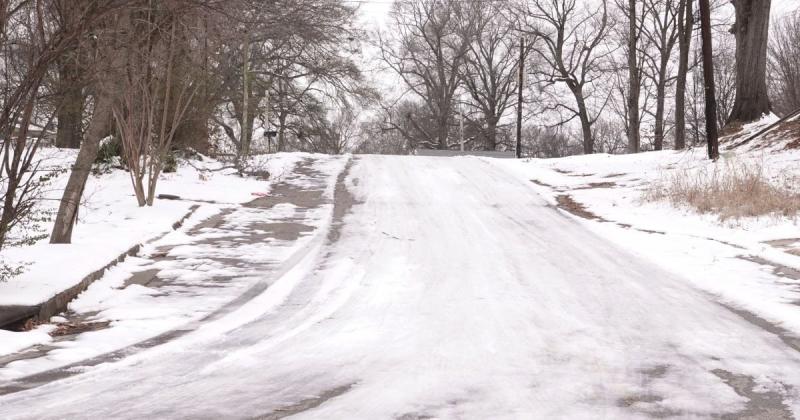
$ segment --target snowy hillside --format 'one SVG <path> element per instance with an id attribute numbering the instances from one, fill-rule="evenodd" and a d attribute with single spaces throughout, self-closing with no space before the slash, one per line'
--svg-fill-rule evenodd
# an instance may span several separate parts
<path id="1" fill-rule="evenodd" d="M 800 313 L 797 308 L 800 297 L 800 213 L 800 151 L 790 146 L 799 136 L 787 135 L 785 130 L 768 137 L 769 147 L 755 141 L 747 145 L 726 149 L 718 162 L 709 161 L 703 148 L 615 156 L 602 154 L 545 160 L 510 161 L 492 160 L 492 164 L 501 166 L 533 184 L 536 190 L 562 211 L 579 220 L 601 236 L 621 245 L 635 255 L 654 262 L 663 268 L 691 281 L 695 286 L 710 293 L 726 303 L 761 317 L 800 337 Z M 744 185 L 732 209 L 723 206 L 698 209 L 687 202 L 672 202 L 663 192 L 677 183 L 683 187 L 696 183 L 698 187 L 710 189 L 713 184 L 734 183 L 733 179 L 744 173 L 748 181 L 780 190 L 788 214 L 781 211 L 752 216 L 747 211 L 760 212 L 759 202 L 752 203 L 748 195 L 762 193 Z M 768 120 L 746 128 L 744 134 L 753 133 L 770 124 Z M 729 139 L 722 144 L 735 144 Z"/>

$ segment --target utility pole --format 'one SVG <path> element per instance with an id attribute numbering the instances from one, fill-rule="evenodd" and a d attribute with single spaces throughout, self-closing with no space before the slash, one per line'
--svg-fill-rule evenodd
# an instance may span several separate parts
<path id="1" fill-rule="evenodd" d="M 463 107 L 460 103 L 459 106 L 459 113 L 460 117 L 459 121 L 460 131 L 460 151 L 463 152 L 464 150 L 464 118 Z"/>
<path id="2" fill-rule="evenodd" d="M 250 58 L 249 49 L 250 45 L 249 32 L 245 32 L 244 53 L 243 62 L 243 104 L 241 130 L 241 134 L 240 138 L 242 153 L 245 156 L 249 156 L 250 152 L 250 146 L 248 121 L 249 95 L 249 62 Z"/>
<path id="3" fill-rule="evenodd" d="M 637 17 L 636 6 L 637 0 L 629 0 L 628 13 L 629 28 L 628 29 L 628 57 L 629 76 L 627 104 L 628 104 L 628 153 L 640 153 L 640 123 L 639 112 L 640 90 L 639 76 L 640 72 L 637 60 L 637 52 L 638 36 L 636 22 Z"/>
<path id="4" fill-rule="evenodd" d="M 524 38 L 520 38 L 520 51 L 519 64 L 518 87 L 517 121 L 516 146 L 516 158 L 522 158 L 522 143 L 521 139 L 522 133 L 522 113 L 523 93 L 524 71 L 524 49 L 525 42 Z"/>
<path id="5" fill-rule="evenodd" d="M 705 94 L 706 122 L 706 128 L 709 159 L 714 160 L 719 159 L 719 145 L 717 123 L 717 109 L 715 95 L 715 88 L 713 62 L 713 52 L 709 0 L 699 0 L 699 6 L 701 18 L 701 26 L 703 65 Z"/>

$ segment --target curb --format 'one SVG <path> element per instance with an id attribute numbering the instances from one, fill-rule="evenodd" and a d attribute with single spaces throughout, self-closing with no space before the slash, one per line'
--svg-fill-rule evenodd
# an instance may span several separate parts
<path id="1" fill-rule="evenodd" d="M 0 329 L 5 329 L 32 321 L 39 321 L 46 320 L 66 310 L 69 303 L 96 281 L 103 277 L 106 271 L 124 261 L 130 256 L 136 256 L 140 251 L 143 243 L 151 243 L 164 237 L 168 231 L 142 243 L 136 244 L 118 256 L 103 267 L 86 276 L 76 284 L 50 298 L 46 301 L 37 305 L 27 306 L 0 306 Z M 200 205 L 193 205 L 185 215 L 171 225 L 173 231 L 182 227 L 186 220 L 193 215 Z"/>

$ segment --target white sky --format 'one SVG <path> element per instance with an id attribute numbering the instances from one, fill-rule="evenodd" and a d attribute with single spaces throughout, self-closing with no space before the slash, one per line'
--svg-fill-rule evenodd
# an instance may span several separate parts
<path id="1" fill-rule="evenodd" d="M 392 0 L 359 0 L 356 2 L 360 5 L 361 13 L 366 24 L 370 23 L 374 25 L 379 25 L 384 23 L 392 4 Z M 800 9 L 800 0 L 772 0 L 772 16 L 778 17 L 790 12 Z M 581 0 L 584 1 L 593 1 L 591 0 Z"/>
<path id="2" fill-rule="evenodd" d="M 376 0 L 359 3 L 360 11 L 363 18 L 366 23 L 370 23 L 374 25 L 379 25 L 385 22 L 386 19 L 392 4 L 392 0 Z"/>
<path id="3" fill-rule="evenodd" d="M 375 49 L 367 45 L 362 45 L 362 67 L 369 70 L 365 72 L 372 83 L 385 93 L 392 92 L 397 95 L 406 91 L 405 87 L 396 75 L 384 67 L 378 59 L 378 54 Z M 394 0 L 342 0 L 348 2 L 355 3 L 359 8 L 363 24 L 362 29 L 371 34 L 377 29 L 388 30 L 388 16 Z M 800 0 L 772 0 L 772 6 L 771 13 L 774 19 L 795 11 L 800 12 Z M 579 3 L 590 3 L 598 0 L 578 0 Z M 732 6 L 729 12 L 733 13 Z"/>

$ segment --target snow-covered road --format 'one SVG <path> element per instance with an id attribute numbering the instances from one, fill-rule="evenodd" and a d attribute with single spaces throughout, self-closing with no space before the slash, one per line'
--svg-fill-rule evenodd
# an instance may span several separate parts
<path id="1" fill-rule="evenodd" d="M 678 278 L 616 247 L 539 198 L 530 183 L 485 160 L 470 158 L 376 157 L 357 157 L 337 189 L 333 225 L 326 244 L 303 260 L 240 313 L 235 313 L 170 343 L 57 382 L 0 397 L 0 418 L 215 418 L 404 419 L 610 419 L 668 417 L 790 418 L 800 415 L 800 353 L 781 336 L 764 329 Z"/>

